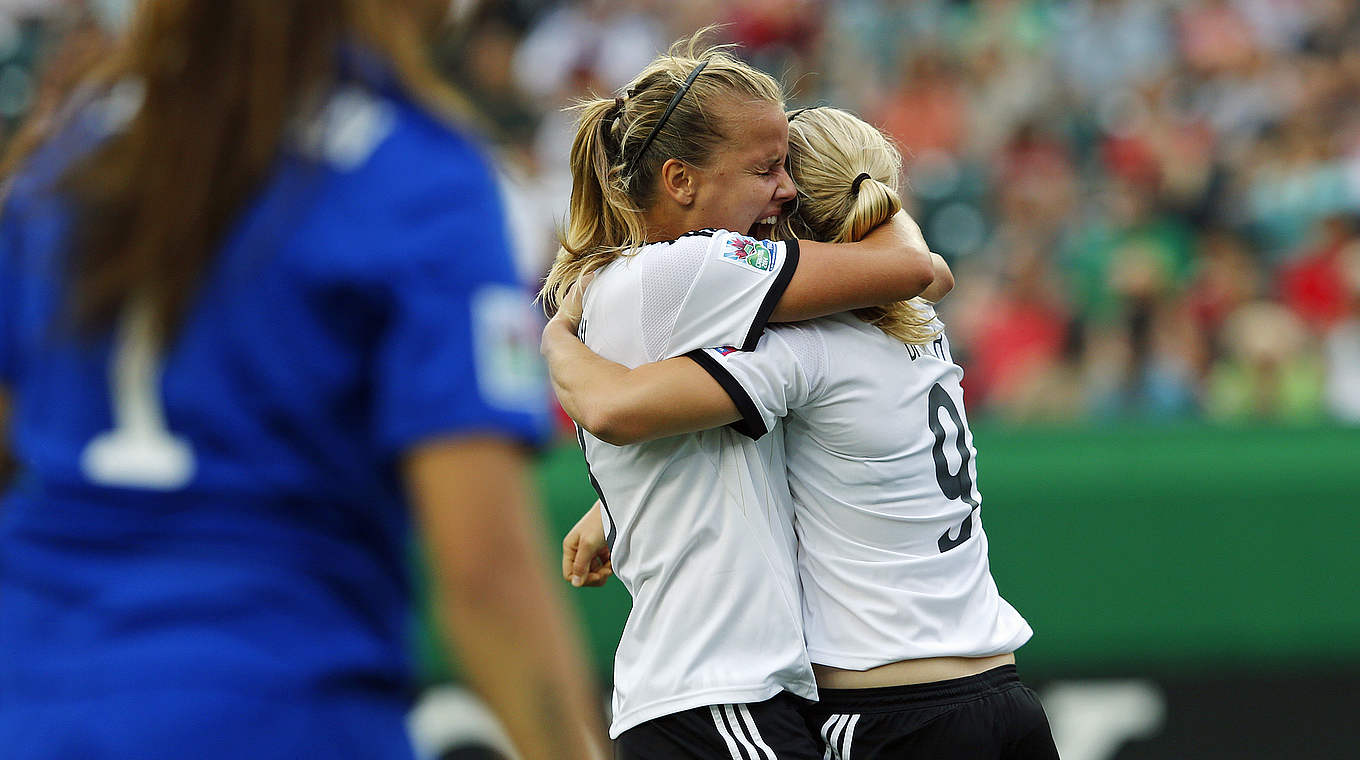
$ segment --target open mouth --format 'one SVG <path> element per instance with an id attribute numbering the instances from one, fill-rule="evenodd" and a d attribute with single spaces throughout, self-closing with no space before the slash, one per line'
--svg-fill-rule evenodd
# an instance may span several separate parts
<path id="1" fill-rule="evenodd" d="M 778 219 L 777 214 L 757 220 L 749 230 L 748 235 L 757 239 L 762 240 L 772 239 L 773 235 Z"/>

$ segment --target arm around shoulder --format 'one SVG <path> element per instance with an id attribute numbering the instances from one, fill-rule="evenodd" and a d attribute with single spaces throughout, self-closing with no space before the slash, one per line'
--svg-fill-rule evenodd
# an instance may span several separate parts
<path id="1" fill-rule="evenodd" d="M 582 427 L 601 440 L 614 445 L 624 445 L 717 427 L 739 420 L 741 416 L 730 396 L 706 371 L 689 358 L 678 357 L 632 369 L 599 356 L 577 338 L 569 321 L 554 318 L 544 330 L 541 349 L 547 363 L 554 390 L 565 411 Z"/>
<path id="2" fill-rule="evenodd" d="M 775 322 L 800 321 L 867 306 L 883 305 L 919 296 L 931 286 L 936 276 L 935 263 L 917 224 L 904 212 L 898 212 L 890 221 L 880 226 L 859 242 L 840 244 L 799 241 L 801 251 L 798 268 L 770 318 Z"/>
<path id="3" fill-rule="evenodd" d="M 934 278 L 930 286 L 921 293 L 921 298 L 932 303 L 937 303 L 952 291 L 956 283 L 948 263 L 938 253 L 930 253 L 934 264 Z"/>

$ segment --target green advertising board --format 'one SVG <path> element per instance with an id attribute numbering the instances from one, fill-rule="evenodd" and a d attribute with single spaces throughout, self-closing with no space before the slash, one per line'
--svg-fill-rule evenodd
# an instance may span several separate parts
<path id="1" fill-rule="evenodd" d="M 975 434 L 983 512 L 993 572 L 1002 593 L 1031 622 L 1036 634 L 1018 655 L 1027 674 L 1038 677 L 1152 673 L 1184 670 L 1279 669 L 1360 663 L 1360 535 L 1360 428 L 1225 428 L 1186 424 L 1067 429 L 977 427 Z M 544 551 L 555 569 L 560 563 L 560 538 L 594 500 L 576 444 L 565 443 L 544 455 L 539 465 L 540 491 L 554 541 Z M 615 579 L 601 589 L 563 589 L 580 613 L 595 662 L 607 683 L 613 651 L 629 608 L 629 596 Z"/>

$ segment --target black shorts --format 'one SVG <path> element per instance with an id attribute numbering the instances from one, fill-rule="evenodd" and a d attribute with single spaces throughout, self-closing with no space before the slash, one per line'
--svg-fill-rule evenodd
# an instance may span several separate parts
<path id="1" fill-rule="evenodd" d="M 914 758 L 934 760 L 1055 760 L 1059 757 L 1045 713 L 1036 695 L 1020 681 L 1014 665 L 1005 665 L 974 676 L 931 683 L 868 689 L 820 689 L 821 701 L 803 708 L 808 729 L 822 738 L 828 760 L 904 760 Z"/>
<path id="2" fill-rule="evenodd" d="M 615 760 L 823 760 L 823 752 L 813 734 L 809 734 L 800 710 L 811 703 L 787 692 L 760 703 L 718 705 L 695 708 L 648 721 L 623 732 L 615 742 Z"/>

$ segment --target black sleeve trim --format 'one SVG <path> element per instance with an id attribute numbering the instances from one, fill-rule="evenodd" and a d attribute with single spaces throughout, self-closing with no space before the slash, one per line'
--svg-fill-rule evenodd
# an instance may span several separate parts
<path id="1" fill-rule="evenodd" d="M 728 425 L 734 430 L 753 439 L 757 440 L 766 434 L 768 430 L 751 397 L 730 372 L 704 350 L 689 351 L 685 355 L 693 360 L 713 377 L 730 397 L 743 419 Z"/>
<path id="2" fill-rule="evenodd" d="M 798 239 L 784 241 L 787 260 L 784 266 L 780 271 L 757 312 L 755 319 L 741 347 L 742 351 L 750 351 L 754 349 L 767 324 L 770 317 L 794 276 L 799 260 L 800 253 Z"/>

